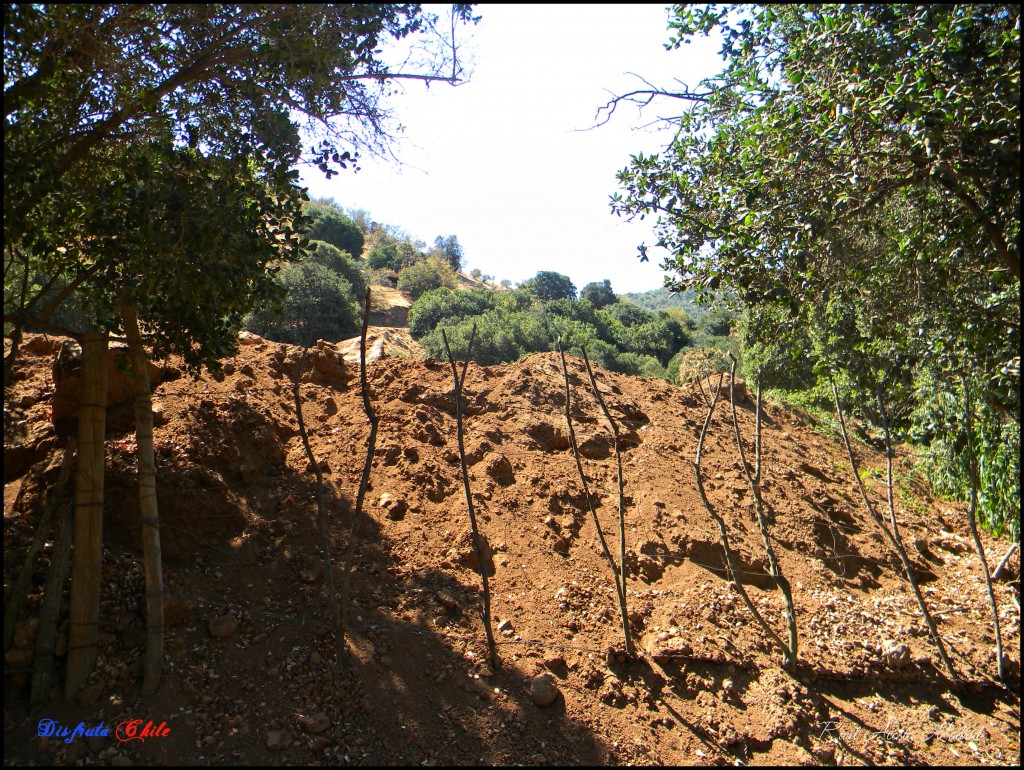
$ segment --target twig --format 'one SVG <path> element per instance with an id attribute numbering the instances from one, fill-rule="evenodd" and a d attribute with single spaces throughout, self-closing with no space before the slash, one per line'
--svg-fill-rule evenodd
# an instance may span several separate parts
<path id="1" fill-rule="evenodd" d="M 982 543 L 979 535 L 976 518 L 976 512 L 978 500 L 978 476 L 975 456 L 973 450 L 973 420 L 969 384 L 963 376 L 961 381 L 964 392 L 964 398 L 966 437 L 966 451 L 968 462 L 968 470 L 971 486 L 970 503 L 967 512 L 968 523 L 981 565 L 992 612 L 994 625 L 998 676 L 1001 682 L 1006 682 L 1006 672 L 997 602 L 994 595 L 992 582 Z"/>
<path id="2" fill-rule="evenodd" d="M 338 597 L 334 582 L 333 566 L 328 538 L 323 496 L 323 475 L 312 449 L 304 423 L 299 385 L 308 349 L 308 345 L 304 347 L 296 372 L 293 385 L 293 393 L 300 435 L 308 458 L 315 472 L 316 478 L 316 504 L 325 577 L 327 583 L 331 617 L 335 630 L 336 657 L 339 666 L 343 666 L 343 654 L 344 650 L 342 625 Z"/>
<path id="3" fill-rule="evenodd" d="M 898 554 L 933 641 L 937 646 L 941 658 L 948 671 L 953 682 L 958 685 L 959 681 L 917 583 L 909 559 L 897 533 L 891 532 L 870 501 L 860 476 L 848 434 L 836 384 L 833 377 L 831 381 L 842 436 L 846 447 L 853 475 L 859 489 L 866 508 Z M 891 446 L 887 426 L 886 429 L 886 447 L 890 473 L 889 481 L 891 494 Z"/>
<path id="4" fill-rule="evenodd" d="M 48 491 L 42 513 L 37 523 L 33 539 L 14 584 L 9 601 L 6 602 L 4 610 L 4 651 L 10 650 L 13 640 L 13 634 L 18 614 L 26 598 L 35 566 L 36 559 L 50 533 L 52 519 L 57 508 L 61 503 L 69 481 L 75 455 L 76 439 L 70 438 L 64 450 L 57 481 Z"/>
<path id="5" fill-rule="evenodd" d="M 340 644 L 344 648 L 344 639 L 347 627 L 351 569 L 354 562 L 359 523 L 362 517 L 363 505 L 371 471 L 379 420 L 370 400 L 367 377 L 366 346 L 371 300 L 371 289 L 367 287 L 364 305 L 364 311 L 360 341 L 360 383 L 364 410 L 371 426 L 367 444 L 367 453 L 361 478 L 349 533 L 343 580 L 341 603 L 341 637 Z M 343 671 L 346 667 L 346 663 L 343 658 L 341 665 Z"/>
<path id="6" fill-rule="evenodd" d="M 482 577 L 483 593 L 483 621 L 489 649 L 492 666 L 497 669 L 499 665 L 495 642 L 492 634 L 490 596 L 485 555 L 482 547 L 473 504 L 464 444 L 462 394 L 477 325 L 474 322 L 466 352 L 466 356 L 460 377 L 444 328 L 442 331 L 442 338 L 452 371 L 455 387 L 458 447 L 460 456 L 462 474 L 474 545 Z"/>
<path id="7" fill-rule="evenodd" d="M 56 634 L 62 597 L 62 589 L 70 569 L 71 550 L 73 530 L 73 513 L 69 506 L 59 505 L 55 525 L 55 537 L 40 615 L 40 623 L 37 633 L 35 653 L 33 659 L 34 670 L 31 679 L 30 704 L 35 705 L 49 701 L 53 677 L 53 665 Z"/>
<path id="8" fill-rule="evenodd" d="M 1010 547 L 992 574 L 992 580 L 998 580 L 1013 554 L 1019 548 L 1019 543 L 1014 542 Z"/>
<path id="9" fill-rule="evenodd" d="M 600 392 L 588 357 L 585 349 L 582 345 L 580 349 L 595 394 L 603 412 L 611 427 L 613 433 L 618 479 L 618 512 L 619 524 L 621 588 L 620 601 L 620 608 L 623 615 L 626 653 L 629 657 L 634 655 L 634 648 L 628 627 L 626 601 L 628 571 L 626 560 L 624 487 L 618 426 L 612 417 Z"/>
<path id="10" fill-rule="evenodd" d="M 712 507 L 706 495 L 700 470 L 701 457 L 704 439 L 720 394 L 725 372 L 721 372 L 718 387 L 714 390 L 713 395 L 699 438 L 695 458 L 693 463 L 698 491 L 704 507 L 718 525 L 722 544 L 732 581 L 745 604 L 758 623 L 782 651 L 786 661 L 790 660 L 789 651 L 785 644 L 764 619 L 749 597 L 740 579 L 741 571 L 735 561 L 735 557 L 729 544 L 727 530 L 724 520 Z"/>
<path id="11" fill-rule="evenodd" d="M 751 475 L 750 467 L 746 460 L 740 433 L 735 402 L 736 372 L 737 360 L 730 351 L 729 356 L 732 361 L 730 392 L 730 401 L 735 433 L 741 464 L 752 492 L 758 524 L 768 562 L 769 570 L 783 596 L 789 636 L 789 643 L 785 654 L 789 665 L 795 668 L 797 661 L 798 639 L 795 612 L 790 584 L 782 574 L 778 561 L 771 545 L 768 533 L 768 526 L 759 487 L 761 458 L 760 450 L 761 446 L 760 436 L 761 390 L 759 377 L 757 387 L 755 455 L 756 453 L 756 470 L 754 476 Z"/>
<path id="12" fill-rule="evenodd" d="M 625 642 L 629 646 L 628 616 L 626 610 L 625 592 L 621 582 L 620 571 L 612 555 L 602 530 L 595 510 L 581 462 L 570 412 L 570 389 L 566 361 L 559 337 L 556 346 L 561 357 L 565 386 L 565 410 L 571 446 L 587 502 L 603 552 L 611 568 L 619 604 Z"/>

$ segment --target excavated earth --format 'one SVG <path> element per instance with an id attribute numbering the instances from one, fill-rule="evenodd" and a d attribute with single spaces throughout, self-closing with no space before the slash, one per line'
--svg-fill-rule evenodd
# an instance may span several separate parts
<path id="1" fill-rule="evenodd" d="M 173 360 L 153 366 L 155 436 L 166 597 L 166 668 L 157 693 L 140 696 L 143 590 L 131 403 L 112 403 L 108 410 L 104 573 L 98 665 L 89 685 L 71 702 L 60 697 L 68 622 L 58 629 L 56 686 L 50 703 L 30 710 L 27 685 L 52 541 L 47 540 L 5 661 L 4 764 L 844 764 L 1019 764 L 1019 555 L 1011 558 L 994 586 L 1009 663 L 1009 688 L 997 684 L 991 612 L 962 506 L 930 498 L 914 477 L 907 451 L 898 451 L 895 511 L 919 580 L 962 684 L 948 679 L 901 568 L 861 501 L 842 446 L 797 415 L 769 403 L 764 410 L 761 487 L 782 572 L 792 586 L 799 626 L 799 667 L 791 673 L 730 582 L 717 527 L 697 493 L 693 460 L 707 410 L 700 391 L 597 369 L 597 384 L 621 432 L 629 622 L 637 653 L 627 658 L 614 586 L 570 446 L 559 355 L 540 353 L 508 366 L 469 366 L 465 386 L 465 448 L 473 503 L 482 537 L 498 661 L 490 661 L 482 617 L 482 568 L 473 545 L 458 448 L 452 371 L 447 363 L 411 357 L 414 347 L 377 329 L 367 376 L 380 427 L 365 506 L 356 530 L 346 670 L 335 671 L 335 645 L 316 503 L 317 475 L 302 445 L 292 392 L 300 350 L 247 335 L 222 375 L 193 379 Z M 71 490 L 53 489 L 66 441 L 74 430 L 76 365 L 61 340 L 30 335 L 4 391 L 4 575 L 6 601 L 48 490 L 69 511 Z M 310 350 L 299 385 L 304 420 L 323 479 L 323 506 L 333 583 L 340 587 L 369 431 L 359 386 L 357 346 L 341 343 Z M 710 422 L 701 465 L 710 505 L 724 518 L 748 595 L 778 634 L 785 637 L 781 595 L 770 577 L 749 486 L 740 465 L 728 399 L 721 400 Z M 580 359 L 568 357 L 571 414 L 586 479 L 604 537 L 618 556 L 618 489 L 613 438 Z M 855 448 L 873 504 L 886 513 L 883 454 L 859 441 Z M 112 735 L 67 741 L 37 734 L 44 717 L 66 726 L 106 724 Z M 121 743 L 112 728 L 133 718 L 166 723 L 167 735 Z M 747 457 L 753 461 L 754 409 L 748 398 L 736 404 Z M 993 568 L 1009 544 L 983 537 Z"/>

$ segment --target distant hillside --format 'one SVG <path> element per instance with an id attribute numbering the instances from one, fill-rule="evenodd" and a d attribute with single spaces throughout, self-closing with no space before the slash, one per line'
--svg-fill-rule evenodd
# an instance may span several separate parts
<path id="1" fill-rule="evenodd" d="M 643 308 L 653 311 L 675 308 L 683 309 L 689 317 L 695 320 L 708 311 L 697 306 L 694 300 L 695 294 L 691 289 L 679 294 L 673 293 L 664 288 L 659 288 L 641 293 L 624 293 L 619 296 Z"/>

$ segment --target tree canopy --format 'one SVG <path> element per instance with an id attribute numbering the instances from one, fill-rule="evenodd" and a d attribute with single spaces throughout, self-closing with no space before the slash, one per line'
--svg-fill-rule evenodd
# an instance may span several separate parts
<path id="1" fill-rule="evenodd" d="M 613 196 L 612 210 L 628 216 L 656 215 L 658 244 L 668 249 L 666 286 L 708 299 L 715 293 L 749 313 L 744 338 L 752 347 L 749 365 L 781 382 L 807 381 L 793 367 L 816 367 L 819 375 L 842 374 L 846 396 L 866 417 L 917 426 L 933 448 L 964 446 L 956 437 L 970 420 L 937 419 L 937 392 L 970 388 L 981 417 L 972 423 L 983 466 L 993 464 L 1000 438 L 1019 424 L 1020 8 L 1012 5 L 791 5 L 674 7 L 668 49 L 676 49 L 700 34 L 721 33 L 724 68 L 693 88 L 647 90 L 611 100 L 609 112 L 625 100 L 682 104 L 666 121 L 675 128 L 671 144 L 660 153 L 635 155 L 618 176 L 623 190 Z M 965 483 L 967 465 L 961 450 L 938 464 Z M 1002 496 L 1003 512 L 1014 508 L 994 478 L 982 501 Z M 891 414 L 878 414 L 881 390 Z"/>
<path id="2" fill-rule="evenodd" d="M 293 165 L 302 160 L 317 164 L 329 176 L 352 163 L 357 151 L 382 152 L 390 136 L 385 96 L 393 79 L 455 80 L 460 72 L 454 46 L 436 50 L 426 71 L 390 70 L 379 57 L 381 40 L 416 35 L 437 38 L 436 18 L 417 5 L 215 6 L 153 5 L 13 5 L 5 8 L 5 321 L 30 317 L 43 322 L 55 307 L 41 307 L 38 300 L 59 285 L 58 305 L 77 289 L 90 296 L 96 287 L 90 283 L 106 270 L 111 257 L 97 247 L 107 234 L 88 230 L 99 223 L 98 211 L 110 212 L 134 183 L 138 156 L 159 157 L 145 148 L 157 144 L 174 148 L 173 159 L 163 150 L 159 162 L 174 167 L 190 152 L 195 166 L 182 181 L 201 188 L 200 167 L 237 165 L 264 187 L 243 191 L 257 196 L 263 231 L 283 261 L 300 251 L 302 215 L 293 204 L 301 195 Z M 221 211 L 247 204 L 238 190 L 207 202 L 206 217 L 214 228 Z M 150 209 L 146 226 L 173 232 L 180 223 L 155 220 Z M 468 6 L 452 6 L 455 20 L 471 21 Z M 95 319 L 108 327 L 115 321 L 108 316 Z M 221 312 L 212 302 L 205 311 Z"/>
<path id="3" fill-rule="evenodd" d="M 528 279 L 520 287 L 527 290 L 539 299 L 544 300 L 554 300 L 562 298 L 575 299 L 577 292 L 569 277 L 553 271 L 539 271 L 534 278 Z"/>

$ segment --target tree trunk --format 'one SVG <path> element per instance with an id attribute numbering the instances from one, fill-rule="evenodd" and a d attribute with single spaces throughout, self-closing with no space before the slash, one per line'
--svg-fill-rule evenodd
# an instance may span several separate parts
<path id="1" fill-rule="evenodd" d="M 106 332 L 89 332 L 82 337 L 82 383 L 78 419 L 78 456 L 75 487 L 75 503 L 70 621 L 65 695 L 70 700 L 86 682 L 96 664 L 102 552 L 102 536 L 108 336 Z"/>
<path id="2" fill-rule="evenodd" d="M 136 434 L 141 525 L 146 591 L 147 644 L 144 667 L 143 694 L 153 693 L 159 685 L 162 673 L 164 638 L 162 559 L 156 489 L 156 471 L 153 438 L 153 415 L 146 354 L 139 329 L 135 307 L 126 303 L 122 308 L 122 319 L 129 348 L 129 356 L 134 375 Z"/>
<path id="3" fill-rule="evenodd" d="M 72 514 L 68 508 L 58 502 L 56 529 L 49 572 L 47 578 L 36 641 L 30 692 L 30 705 L 36 706 L 49 701 L 53 675 L 55 644 L 64 584 L 68 574 L 73 527 Z"/>

